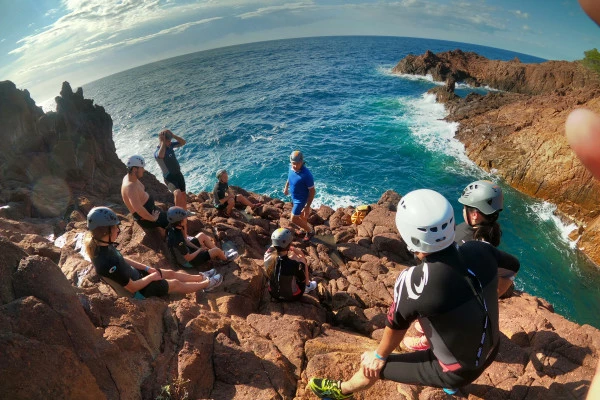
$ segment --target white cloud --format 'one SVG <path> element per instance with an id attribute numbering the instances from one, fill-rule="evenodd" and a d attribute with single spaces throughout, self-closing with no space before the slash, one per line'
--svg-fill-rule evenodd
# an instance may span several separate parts
<path id="1" fill-rule="evenodd" d="M 236 16 L 239 18 L 244 19 L 259 17 L 272 13 L 284 11 L 290 11 L 309 8 L 314 6 L 314 2 L 291 3 L 275 6 L 264 7 L 260 8 L 255 11 L 244 13 Z"/>
<path id="2" fill-rule="evenodd" d="M 522 28 L 524 31 L 529 31 L 532 29 L 527 25 L 523 25 Z"/>
<path id="3" fill-rule="evenodd" d="M 529 14 L 525 12 L 523 12 L 519 10 L 511 10 L 510 12 L 515 15 L 515 16 L 519 18 L 526 19 L 529 17 Z"/>

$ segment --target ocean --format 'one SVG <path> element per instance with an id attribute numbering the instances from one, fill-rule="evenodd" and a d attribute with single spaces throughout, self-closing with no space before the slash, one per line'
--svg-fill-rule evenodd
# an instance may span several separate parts
<path id="1" fill-rule="evenodd" d="M 406 55 L 457 49 L 476 52 L 491 59 L 510 60 L 516 56 L 523 62 L 542 62 L 539 58 L 498 49 L 463 43 L 400 37 L 319 37 L 263 42 L 215 49 L 172 58 L 128 70 L 85 85 L 84 95 L 104 107 L 114 120 L 113 133 L 118 155 L 125 162 L 130 155 L 139 154 L 146 158 L 149 171 L 161 178 L 160 170 L 153 158 L 159 130 L 166 127 L 187 140 L 188 144 L 176 152 L 190 192 L 212 191 L 217 169 L 228 169 L 231 184 L 265 195 L 285 199 L 282 192 L 287 174 L 289 153 L 296 148 L 304 152 L 307 165 L 315 177 L 317 193 L 314 206 L 325 204 L 334 208 L 376 202 L 387 189 L 403 194 L 418 188 L 432 188 L 444 194 L 453 204 L 457 221 L 462 222 L 462 209 L 457 201 L 465 184 L 478 179 L 489 179 L 501 185 L 505 194 L 505 208 L 499 219 L 504 234 L 500 248 L 520 258 L 521 269 L 516 279 L 516 288 L 549 301 L 558 313 L 575 322 L 600 327 L 600 271 L 579 252 L 566 236 L 569 230 L 553 214 L 555 206 L 521 194 L 504 183 L 498 176 L 484 172 L 466 157 L 462 144 L 453 138 L 457 125 L 442 121 L 447 112 L 425 91 L 439 84 L 426 77 L 391 75 L 390 69 Z M 458 85 L 457 92 L 461 97 L 473 91 L 484 93 L 489 89 Z"/>

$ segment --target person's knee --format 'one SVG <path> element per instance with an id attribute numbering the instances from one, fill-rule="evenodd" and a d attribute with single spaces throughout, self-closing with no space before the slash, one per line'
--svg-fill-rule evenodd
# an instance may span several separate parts
<path id="1" fill-rule="evenodd" d="M 209 250 L 209 254 L 211 259 L 226 259 L 225 254 L 221 249 L 217 248 L 214 248 Z"/>
<path id="2" fill-rule="evenodd" d="M 230 197 L 227 202 L 228 206 L 232 206 L 231 207 L 235 205 L 235 199 L 231 197 Z"/>

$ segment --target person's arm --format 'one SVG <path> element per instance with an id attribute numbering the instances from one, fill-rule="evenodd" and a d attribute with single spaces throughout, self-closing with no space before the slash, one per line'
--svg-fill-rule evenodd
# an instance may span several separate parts
<path id="1" fill-rule="evenodd" d="M 287 196 L 289 193 L 289 180 L 286 180 L 286 183 L 284 187 L 283 193 Z"/>
<path id="2" fill-rule="evenodd" d="M 378 378 L 388 356 L 398 347 L 406 332 L 406 330 L 395 330 L 386 326 L 384 330 L 383 336 L 376 350 L 374 351 L 366 351 L 361 357 L 361 368 L 364 375 L 370 378 Z"/>
<path id="3" fill-rule="evenodd" d="M 146 276 L 141 279 L 134 281 L 130 279 L 129 283 L 123 287 L 127 290 L 132 293 L 134 293 L 145 287 L 149 284 L 154 281 L 161 280 L 163 276 L 158 272 L 160 271 L 156 271 Z"/>
<path id="4" fill-rule="evenodd" d="M 171 131 L 169 129 L 169 131 L 174 139 L 177 141 L 178 145 L 178 147 L 184 146 L 187 142 L 181 137 L 176 135 Z"/>
<path id="5" fill-rule="evenodd" d="M 160 147 L 157 154 L 156 153 L 157 158 L 162 159 L 164 159 L 167 147 L 165 136 L 165 132 L 164 131 L 159 134 L 160 143 Z"/>
<path id="6" fill-rule="evenodd" d="M 140 191 L 128 186 L 124 191 L 125 195 L 127 196 L 132 207 L 137 214 L 139 214 L 142 219 L 150 221 L 156 221 L 158 218 L 160 213 L 157 209 L 151 214 L 145 209 L 141 200 L 140 199 Z"/>
<path id="7" fill-rule="evenodd" d="M 127 257 L 123 257 L 124 260 L 130 265 L 134 268 L 139 270 L 143 270 L 149 273 L 153 273 L 154 272 L 158 270 L 145 264 L 143 264 L 132 259 Z"/>
<path id="8" fill-rule="evenodd" d="M 311 205 L 316 193 L 316 190 L 314 186 L 309 188 L 308 198 L 305 206 L 306 208 L 310 209 Z"/>

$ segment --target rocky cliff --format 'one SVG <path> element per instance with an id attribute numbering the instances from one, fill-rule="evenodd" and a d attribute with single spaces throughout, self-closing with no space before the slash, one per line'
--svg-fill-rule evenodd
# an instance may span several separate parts
<path id="1" fill-rule="evenodd" d="M 91 205 L 110 205 L 121 214 L 122 230 L 119 240 L 122 253 L 154 266 L 169 268 L 157 233 L 142 231 L 125 211 L 116 193 L 100 193 L 88 180 L 103 178 L 105 191 L 117 187 L 126 169 L 116 156 L 105 111 L 64 86 L 59 101 L 72 101 L 71 107 L 44 116 L 26 94 L 5 83 L 20 106 L 11 126 L 19 132 L 2 130 L 1 136 L 14 135 L 16 146 L 38 136 L 45 147 L 38 149 L 47 166 L 13 173 L 10 181 L 3 178 L 0 197 L 11 200 L 10 212 L 0 217 L 0 391 L 5 398 L 122 399 L 189 398 L 233 399 L 314 399 L 304 388 L 310 376 L 318 375 L 347 379 L 359 365 L 361 351 L 373 349 L 381 335 L 396 276 L 413 261 L 394 226 L 395 206 L 401 196 L 387 191 L 359 227 L 349 223 L 351 209 L 320 208 L 310 217 L 319 235 L 313 244 L 293 243 L 306 252 L 313 275 L 319 283 L 318 290 L 296 304 L 272 303 L 266 290 L 261 258 L 273 229 L 287 225 L 292 205 L 235 188 L 239 192 L 264 203 L 251 214 L 241 209 L 231 218 L 222 218 L 213 207 L 209 193 L 188 194 L 189 207 L 197 213 L 189 222 L 190 232 L 204 231 L 221 243 L 235 244 L 242 256 L 234 262 L 206 265 L 217 268 L 226 278 L 216 292 L 143 300 L 121 297 L 102 281 L 81 254 L 81 235 L 85 230 L 84 216 Z M 498 358 L 480 379 L 461 389 L 461 396 L 473 399 L 547 399 L 584 398 L 599 357 L 600 335 L 595 327 L 577 325 L 556 314 L 544 300 L 521 293 L 500 302 L 501 347 Z M 28 185 L 41 179 L 37 174 L 62 180 L 70 193 L 53 218 L 39 212 Z M 356 399 L 437 399 L 446 397 L 441 390 L 382 381 Z M 81 172 L 76 168 L 53 170 L 53 166 L 63 162 L 48 155 L 58 144 L 53 138 L 71 136 L 63 145 L 72 154 L 89 156 L 84 164 L 94 168 L 111 165 L 114 174 Z M 172 199 L 164 186 L 148 175 L 148 190 L 165 203 Z M 53 131 L 40 131 L 39 124 L 44 117 L 57 121 L 80 121 Z M 7 163 L 29 158 L 36 150 L 30 147 L 20 156 L 14 151 Z M 80 152 L 77 143 L 96 149 L 99 154 Z M 46 239 L 49 230 L 61 235 L 55 243 Z M 84 106 L 89 112 L 87 121 L 77 116 Z"/>
<path id="2" fill-rule="evenodd" d="M 449 111 L 448 120 L 460 123 L 456 136 L 464 144 L 467 155 L 486 171 L 494 171 L 509 184 L 527 194 L 556 204 L 562 216 L 577 223 L 579 229 L 573 233 L 574 240 L 580 236 L 578 245 L 596 264 L 600 264 L 600 185 L 584 167 L 569 147 L 564 132 L 565 120 L 572 109 L 581 107 L 600 112 L 600 78 L 577 63 L 552 61 L 539 64 L 522 64 L 517 60 L 506 62 L 488 60 L 476 54 L 458 50 L 437 54 L 429 52 L 420 56 L 407 56 L 393 70 L 397 73 L 432 74 L 434 79 L 447 82 L 445 86 L 433 90 Z M 491 92 L 484 96 L 473 94 L 461 98 L 453 94 L 454 82 L 462 81 L 475 86 L 490 86 L 503 92 Z"/>

